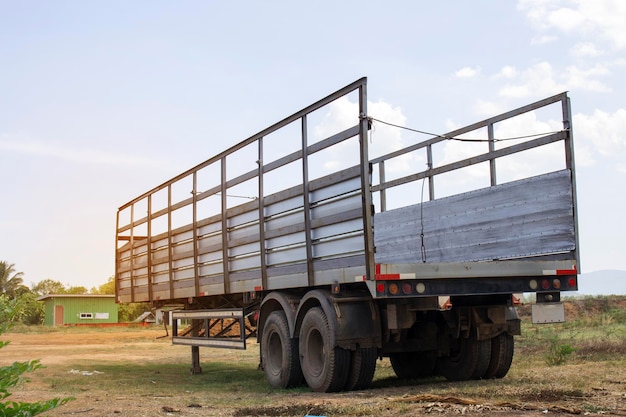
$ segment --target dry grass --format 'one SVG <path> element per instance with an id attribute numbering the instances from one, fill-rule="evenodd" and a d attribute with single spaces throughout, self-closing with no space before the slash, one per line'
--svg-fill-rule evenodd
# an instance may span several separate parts
<path id="1" fill-rule="evenodd" d="M 163 329 L 65 329 L 49 330 L 22 329 L 20 333 L 5 334 L 3 340 L 13 341 L 0 355 L 0 365 L 17 360 L 40 358 L 47 367 L 32 375 L 32 382 L 22 386 L 12 399 L 34 400 L 73 395 L 77 400 L 48 414 L 52 416 L 79 415 L 84 417 L 107 415 L 139 417 L 143 415 L 210 416 L 302 416 L 307 415 L 348 416 L 452 415 L 471 414 L 534 416 L 545 410 L 555 413 L 600 413 L 626 416 L 626 310 L 621 310 L 621 300 L 607 301 L 576 301 L 577 308 L 587 311 L 570 317 L 571 322 L 561 325 L 535 326 L 524 323 L 524 335 L 516 340 L 516 354 L 511 371 L 504 379 L 451 383 L 439 378 L 406 382 L 396 379 L 388 360 L 379 361 L 372 389 L 366 391 L 332 394 L 311 393 L 308 389 L 272 390 L 265 381 L 263 373 L 257 369 L 259 354 L 258 345 L 252 343 L 247 350 L 201 349 L 203 374 L 190 376 L 190 347 L 171 345 L 169 339 L 157 339 L 164 334 Z M 546 366 L 550 343 L 572 347 L 573 351 L 560 366 Z M 84 375 L 70 370 L 102 372 Z"/>

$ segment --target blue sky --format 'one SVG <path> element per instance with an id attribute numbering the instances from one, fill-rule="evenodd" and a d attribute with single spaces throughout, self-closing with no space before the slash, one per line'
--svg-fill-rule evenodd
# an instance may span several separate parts
<path id="1" fill-rule="evenodd" d="M 67 285 L 98 286 L 114 273 L 114 236 L 116 208 L 138 195 L 362 76 L 367 76 L 370 107 L 407 126 L 441 133 L 566 90 L 572 99 L 578 180 L 580 236 L 583 272 L 626 268 L 624 208 L 626 204 L 626 101 L 626 2 L 615 0 L 553 0 L 416 2 L 412 1 L 371 2 L 205 1 L 19 2 L 0 0 L 0 181 L 4 198 L 0 210 L 0 259 L 15 263 L 28 285 L 50 277 Z M 399 142 L 415 139 L 404 135 Z"/>

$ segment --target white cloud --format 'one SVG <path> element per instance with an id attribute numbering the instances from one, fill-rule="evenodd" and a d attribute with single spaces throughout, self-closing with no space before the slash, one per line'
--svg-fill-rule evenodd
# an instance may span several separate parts
<path id="1" fill-rule="evenodd" d="M 455 72 L 455 76 L 459 78 L 472 78 L 476 76 L 480 73 L 481 69 L 480 67 L 471 67 L 467 66 L 462 68 Z"/>
<path id="2" fill-rule="evenodd" d="M 36 156 L 55 158 L 71 162 L 94 164 L 127 166 L 142 165 L 157 165 L 159 161 L 141 157 L 115 153 L 94 149 L 83 149 L 63 147 L 62 145 L 46 143 L 15 135 L 3 134 L 0 137 L 0 149 L 11 152 Z"/>
<path id="3" fill-rule="evenodd" d="M 522 72 L 516 77 L 511 77 L 512 81 L 504 86 L 499 91 L 499 95 L 508 98 L 522 98 L 542 96 L 546 96 L 573 89 L 597 92 L 609 92 L 613 90 L 597 78 L 610 75 L 610 70 L 604 65 L 596 65 L 592 67 L 586 68 L 575 66 L 569 66 L 560 74 L 555 73 L 551 64 L 547 62 L 541 62 L 530 67 Z"/>
<path id="4" fill-rule="evenodd" d="M 626 150 L 626 137 L 623 133 L 626 128 L 626 109 L 620 109 L 613 113 L 609 113 L 597 109 L 591 114 L 578 113 L 573 116 L 574 141 L 576 149 L 576 165 L 585 167 L 594 166 L 600 161 L 610 167 L 616 172 L 622 174 L 626 173 L 626 165 L 623 161 Z"/>
<path id="5" fill-rule="evenodd" d="M 564 33 L 580 35 L 607 40 L 617 49 L 626 48 L 626 25 L 624 25 L 624 19 L 626 15 L 626 3 L 622 0 L 518 0 L 518 9 L 525 12 L 532 24 L 540 31 L 555 29 Z"/>
<path id="6" fill-rule="evenodd" d="M 551 95 L 566 90 L 566 87 L 555 80 L 551 64 L 547 62 L 542 62 L 532 66 L 520 74 L 520 83 L 504 85 L 500 90 L 498 95 L 509 98 L 524 98 L 534 96 Z"/>
<path id="7" fill-rule="evenodd" d="M 518 74 L 518 72 L 516 68 L 512 66 L 504 66 L 496 76 L 496 77 L 511 78 L 515 78 Z"/>
<path id="8" fill-rule="evenodd" d="M 502 107 L 499 103 L 491 102 L 492 101 L 477 100 L 476 104 L 474 105 L 474 109 L 477 115 L 482 116 L 490 117 L 504 112 Z"/>
<path id="9" fill-rule="evenodd" d="M 531 38 L 531 44 L 534 45 L 543 45 L 557 41 L 559 39 L 555 36 L 549 35 L 542 35 L 544 36 L 539 36 Z"/>
<path id="10" fill-rule="evenodd" d="M 572 55 L 578 58 L 597 57 L 605 54 L 605 52 L 597 48 L 595 44 L 591 42 L 582 42 L 573 46 L 570 51 Z"/>
<path id="11" fill-rule="evenodd" d="M 580 10 L 565 7 L 561 7 L 550 11 L 545 15 L 546 19 L 544 23 L 550 26 L 555 27 L 565 32 L 570 32 L 584 25 L 585 23 L 585 19 Z"/>
<path id="12" fill-rule="evenodd" d="M 601 76 L 608 75 L 611 73 L 605 65 L 597 65 L 588 69 L 584 69 L 574 66 L 567 67 L 565 71 L 566 83 L 568 89 L 577 88 L 583 90 L 598 92 L 610 92 L 612 88 L 610 88 L 600 81 L 593 78 Z"/>
<path id="13" fill-rule="evenodd" d="M 579 114 L 574 115 L 574 130 L 575 138 L 581 145 L 590 149 L 593 155 L 600 155 L 605 158 L 615 159 L 619 163 L 623 164 L 624 155 L 626 155 L 626 113 L 626 109 L 620 109 L 611 114 L 601 110 L 596 109 L 591 115 Z"/>
<path id="14" fill-rule="evenodd" d="M 594 158 L 594 154 L 592 148 L 583 144 L 576 142 L 575 145 L 575 160 L 576 166 L 583 167 L 590 167 L 596 165 L 596 159 Z"/>

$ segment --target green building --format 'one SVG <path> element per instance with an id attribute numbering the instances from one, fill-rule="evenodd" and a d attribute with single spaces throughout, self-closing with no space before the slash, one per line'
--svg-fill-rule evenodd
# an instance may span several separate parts
<path id="1" fill-rule="evenodd" d="M 83 324 L 118 323 L 118 307 L 115 302 L 115 295 L 71 294 L 50 294 L 36 298 L 44 303 L 45 313 L 44 324 L 48 326 L 57 326 Z"/>

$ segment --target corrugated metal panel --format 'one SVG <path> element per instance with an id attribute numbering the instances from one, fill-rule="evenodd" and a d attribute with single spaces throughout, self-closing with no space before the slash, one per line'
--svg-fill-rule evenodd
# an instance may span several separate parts
<path id="1" fill-rule="evenodd" d="M 420 234 L 423 226 L 425 255 L 427 263 L 477 261 L 530 256 L 571 251 L 575 249 L 575 230 L 570 170 L 564 170 L 552 173 L 411 206 L 376 214 L 374 219 L 375 229 L 376 263 L 422 263 L 422 243 Z"/>

